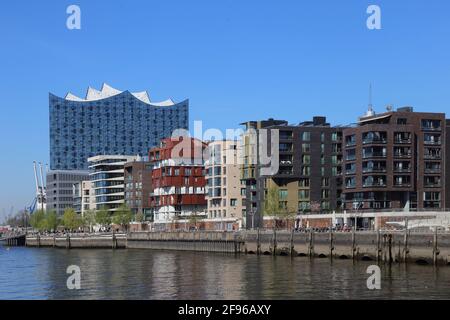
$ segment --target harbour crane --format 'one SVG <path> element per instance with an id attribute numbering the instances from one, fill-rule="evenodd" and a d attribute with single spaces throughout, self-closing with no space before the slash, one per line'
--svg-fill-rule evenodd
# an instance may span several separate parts
<path id="1" fill-rule="evenodd" d="M 41 162 L 38 163 L 39 167 L 40 179 L 39 179 L 37 166 L 37 162 L 33 160 L 34 173 L 35 177 L 36 195 L 32 202 L 30 206 L 26 208 L 29 213 L 32 214 L 36 209 L 41 210 L 45 210 L 46 208 L 46 182 L 44 178 L 43 170 L 43 166 Z M 47 164 L 46 168 L 48 171 L 48 166 Z"/>

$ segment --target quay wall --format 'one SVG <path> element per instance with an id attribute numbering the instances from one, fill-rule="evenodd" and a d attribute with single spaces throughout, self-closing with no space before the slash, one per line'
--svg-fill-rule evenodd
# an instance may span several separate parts
<path id="1" fill-rule="evenodd" d="M 317 258 L 368 260 L 387 263 L 416 262 L 432 264 L 450 265 L 450 233 L 375 232 L 309 232 L 267 231 L 256 231 L 222 232 L 207 231 L 185 232 L 133 232 L 126 235 L 92 236 L 66 236 L 62 237 L 46 236 L 27 236 L 26 245 L 32 247 L 79 248 L 115 248 L 193 251 L 271 255 L 300 256 Z"/>

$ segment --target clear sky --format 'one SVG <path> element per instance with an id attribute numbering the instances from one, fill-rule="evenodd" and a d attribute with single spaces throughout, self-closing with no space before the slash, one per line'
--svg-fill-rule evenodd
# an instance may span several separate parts
<path id="1" fill-rule="evenodd" d="M 369 83 L 373 83 L 373 101 L 376 111 L 382 111 L 388 103 L 396 107 L 412 104 L 416 110 L 443 112 L 449 111 L 450 59 L 450 2 L 446 0 L 341 0 L 282 0 L 278 1 L 250 0 L 160 0 L 90 0 L 68 1 L 64 0 L 24 1 L 2 1 L 0 8 L 0 148 L 1 152 L 0 215 L 22 209 L 31 202 L 34 196 L 33 160 L 49 162 L 48 92 L 63 96 L 68 90 L 83 97 L 87 86 L 100 87 L 104 81 L 121 90 L 148 90 L 153 100 L 163 100 L 170 97 L 178 101 L 189 97 L 191 105 L 190 120 L 202 120 L 205 128 L 236 128 L 240 122 L 271 117 L 288 120 L 293 123 L 309 119 L 314 115 L 326 115 L 333 124 L 347 124 L 355 121 L 367 108 Z M 381 6 L 382 30 L 369 30 L 366 26 L 367 8 L 371 3 Z M 66 25 L 66 9 L 71 3 L 81 7 L 81 30 L 67 30 Z"/>

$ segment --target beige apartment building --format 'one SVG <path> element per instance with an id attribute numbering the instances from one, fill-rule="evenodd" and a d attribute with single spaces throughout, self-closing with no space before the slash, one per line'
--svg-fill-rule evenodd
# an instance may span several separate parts
<path id="1" fill-rule="evenodd" d="M 242 184 L 240 177 L 240 169 L 238 161 L 238 146 L 236 141 L 222 140 L 224 141 L 213 141 L 208 144 L 209 154 L 209 159 L 205 160 L 206 178 L 206 194 L 208 218 L 206 221 L 206 229 L 223 230 L 241 229 L 244 222 L 243 220 L 246 214 L 245 209 L 245 195 L 246 193 L 245 184 Z"/>

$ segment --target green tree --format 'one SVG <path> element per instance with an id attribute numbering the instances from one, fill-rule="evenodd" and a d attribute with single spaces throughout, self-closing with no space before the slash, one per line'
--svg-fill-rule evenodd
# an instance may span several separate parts
<path id="1" fill-rule="evenodd" d="M 92 232 L 92 229 L 93 227 L 96 223 L 96 212 L 93 210 L 88 210 L 84 213 L 83 218 L 83 225 L 89 228 L 89 231 Z"/>
<path id="2" fill-rule="evenodd" d="M 96 211 L 95 216 L 96 223 L 100 224 L 102 226 L 109 226 L 111 223 L 111 217 L 107 209 L 105 208 L 101 208 L 101 209 Z"/>
<path id="3" fill-rule="evenodd" d="M 64 212 L 62 219 L 62 223 L 64 227 L 71 231 L 76 229 L 82 225 L 82 222 L 80 218 L 76 213 L 73 208 L 67 208 Z"/>
<path id="4" fill-rule="evenodd" d="M 59 224 L 59 220 L 57 215 L 55 211 L 51 210 L 51 211 L 46 212 L 45 217 L 45 226 L 46 230 L 51 231 L 55 231 L 57 228 Z"/>
<path id="5" fill-rule="evenodd" d="M 265 199 L 263 209 L 263 215 L 269 216 L 273 218 L 273 227 L 276 228 L 277 226 L 277 220 L 281 218 L 282 219 L 286 218 L 289 213 L 288 207 L 283 206 L 280 200 L 279 188 L 271 186 L 273 187 L 269 187 Z"/>
<path id="6" fill-rule="evenodd" d="M 112 218 L 112 221 L 114 224 L 122 226 L 125 230 L 128 230 L 128 226 L 130 222 L 131 222 L 133 217 L 131 209 L 130 209 L 124 204 L 117 209 Z"/>
<path id="7" fill-rule="evenodd" d="M 30 224 L 33 228 L 38 230 L 40 231 L 44 231 L 46 228 L 46 222 L 45 215 L 45 211 L 41 210 L 39 210 L 37 211 L 31 215 L 30 220 Z"/>
<path id="8" fill-rule="evenodd" d="M 135 221 L 141 223 L 144 221 L 144 216 L 142 212 L 138 212 L 135 216 Z"/>

